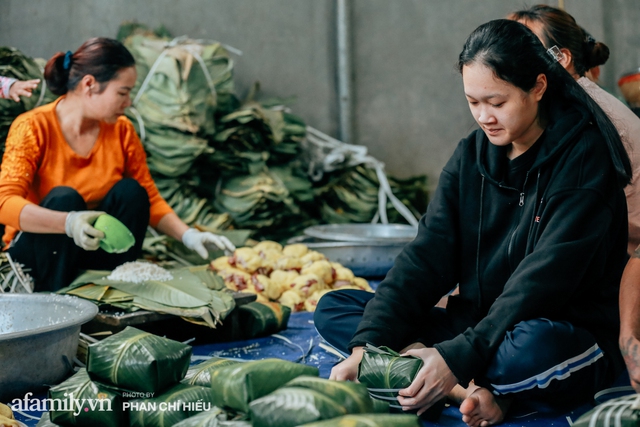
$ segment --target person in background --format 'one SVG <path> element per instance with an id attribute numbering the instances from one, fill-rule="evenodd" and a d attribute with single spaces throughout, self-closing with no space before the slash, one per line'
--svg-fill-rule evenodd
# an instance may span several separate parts
<path id="1" fill-rule="evenodd" d="M 572 16 L 563 10 L 545 5 L 537 5 L 528 9 L 514 12 L 507 17 L 522 23 L 533 31 L 547 48 L 557 46 L 562 54 L 559 62 L 584 89 L 602 108 L 616 127 L 626 148 L 632 164 L 633 176 L 631 183 L 625 189 L 627 200 L 629 229 L 628 252 L 631 256 L 640 242 L 640 119 L 622 102 L 585 76 L 589 73 L 599 74 L 598 66 L 603 65 L 609 57 L 609 50 L 607 46 L 597 41 L 578 24 Z"/>
<path id="2" fill-rule="evenodd" d="M 131 104 L 130 95 L 136 81 L 134 58 L 119 41 L 106 38 L 91 38 L 75 52 L 57 53 L 46 64 L 44 75 L 49 89 L 60 97 L 55 101 L 22 114 L 12 123 L 7 138 L 0 176 L 0 223 L 6 224 L 4 239 L 12 258 L 30 270 L 37 291 L 55 291 L 69 284 L 82 268 L 110 270 L 124 263 L 138 259 L 148 224 L 181 242 L 205 258 L 209 257 L 205 245 L 211 244 L 221 249 L 234 250 L 228 238 L 190 228 L 177 216 L 158 192 L 148 169 L 145 152 L 132 124 L 122 113 Z M 116 217 L 128 227 L 135 237 L 135 245 L 125 253 L 108 253 L 98 247 L 105 234 L 91 225 L 104 212 Z"/>
<path id="3" fill-rule="evenodd" d="M 36 88 L 40 81 L 41 80 L 37 79 L 22 81 L 12 78 L 0 76 L 0 98 L 7 99 L 12 99 L 16 102 L 20 102 L 20 96 L 32 97 L 32 91 Z"/>
<path id="4" fill-rule="evenodd" d="M 365 344 L 388 347 L 422 359 L 424 364 L 409 387 L 399 391 L 398 400 L 403 409 L 422 413 L 445 395 L 459 402 L 463 421 L 473 427 L 500 423 L 513 400 L 536 400 L 551 404 L 572 404 L 589 401 L 595 392 L 610 385 L 622 372 L 624 363 L 618 347 L 619 320 L 618 301 L 619 284 L 627 258 L 627 218 L 624 188 L 631 178 L 631 164 L 617 131 L 607 116 L 545 48 L 533 32 L 518 22 L 502 18 L 479 26 L 468 38 L 457 61 L 469 107 L 480 128 L 461 141 L 443 170 L 434 196 L 421 220 L 416 239 L 405 247 L 374 294 L 352 290 L 334 291 L 321 297 L 313 317 L 317 330 L 328 343 L 350 356 L 332 369 L 331 379 L 355 381 Z M 460 295 L 450 296 L 445 309 L 432 307 L 458 283 Z"/>
<path id="5" fill-rule="evenodd" d="M 620 330 L 619 344 L 628 372 L 631 384 L 637 393 L 640 393 L 640 245 L 634 252 L 628 262 L 623 274 L 620 287 L 620 296 L 619 300 L 620 308 L 620 317 L 621 321 Z"/>

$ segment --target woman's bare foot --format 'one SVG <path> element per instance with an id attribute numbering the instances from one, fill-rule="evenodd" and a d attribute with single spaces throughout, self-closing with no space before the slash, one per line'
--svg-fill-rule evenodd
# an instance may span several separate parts
<path id="1" fill-rule="evenodd" d="M 460 406 L 460 412 L 463 414 L 462 419 L 469 427 L 485 427 L 501 423 L 503 421 L 511 401 L 512 400 L 501 398 L 497 398 L 488 390 L 484 388 L 478 387 L 467 396 Z"/>

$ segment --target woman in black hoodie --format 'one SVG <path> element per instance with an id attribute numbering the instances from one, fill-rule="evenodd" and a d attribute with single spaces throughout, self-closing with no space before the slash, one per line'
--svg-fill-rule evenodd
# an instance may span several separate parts
<path id="1" fill-rule="evenodd" d="M 319 302 L 315 316 L 316 329 L 333 346 L 352 355 L 332 369 L 331 379 L 355 380 L 364 344 L 383 345 L 422 358 L 425 364 L 409 387 L 400 391 L 399 401 L 405 410 L 417 410 L 419 414 L 446 395 L 460 400 L 463 419 L 471 427 L 502 422 L 509 403 L 517 397 L 556 403 L 586 401 L 620 375 L 623 364 L 617 345 L 618 328 L 618 285 L 626 261 L 627 221 L 624 187 L 631 177 L 629 159 L 612 122 L 554 58 L 555 49 L 546 50 L 532 31 L 514 21 L 496 20 L 478 27 L 468 38 L 458 62 L 471 112 L 480 128 L 461 141 L 443 170 L 436 193 L 420 223 L 417 238 L 407 245 L 374 295 L 349 290 L 327 293 Z M 457 284 L 460 294 L 449 298 L 446 310 L 432 307 Z"/>

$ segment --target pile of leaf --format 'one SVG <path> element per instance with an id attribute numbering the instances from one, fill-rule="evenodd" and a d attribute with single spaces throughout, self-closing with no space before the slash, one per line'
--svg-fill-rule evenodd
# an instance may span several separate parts
<path id="1" fill-rule="evenodd" d="M 44 60 L 31 58 L 25 55 L 17 49 L 9 47 L 0 47 L 0 76 L 8 77 L 23 80 L 39 79 L 42 81 L 33 92 L 31 97 L 21 97 L 20 103 L 10 99 L 0 99 L 0 158 L 4 152 L 4 146 L 10 125 L 17 116 L 40 105 L 43 105 L 52 101 L 56 98 L 46 87 L 43 76 L 44 64 Z"/>
<path id="2" fill-rule="evenodd" d="M 140 309 L 176 315 L 190 322 L 215 328 L 236 305 L 231 293 L 225 290 L 224 281 L 205 265 L 197 267 L 187 267 L 170 270 L 174 279 L 167 281 L 150 280 L 142 283 L 108 280 L 109 271 L 88 270 L 76 278 L 69 286 L 58 291 L 58 293 L 70 294 L 94 301 L 99 305 L 107 304 L 128 312 Z"/>

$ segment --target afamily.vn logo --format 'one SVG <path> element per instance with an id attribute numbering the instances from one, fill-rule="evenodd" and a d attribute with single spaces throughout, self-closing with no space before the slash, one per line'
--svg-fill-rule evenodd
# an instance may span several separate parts
<path id="1" fill-rule="evenodd" d="M 74 416 L 78 416 L 84 409 L 85 412 L 92 411 L 112 411 L 111 404 L 111 400 L 108 399 L 106 394 L 100 393 L 97 395 L 97 399 L 78 399 L 74 398 L 73 393 L 64 393 L 64 398 L 58 399 L 44 398 L 42 399 L 30 398 L 34 394 L 30 392 L 25 394 L 24 399 L 12 399 L 11 406 L 15 411 L 24 412 L 36 411 L 40 412 L 53 411 L 57 411 L 72 412 Z"/>

